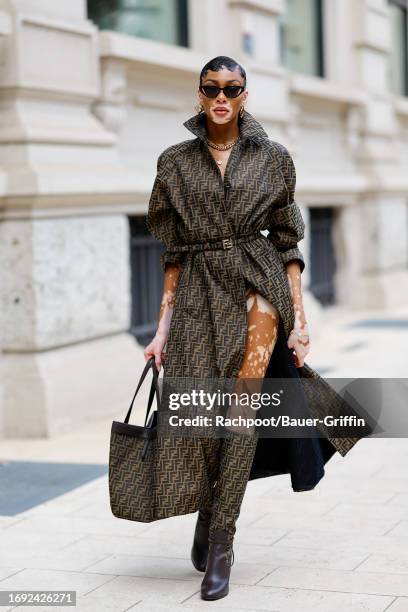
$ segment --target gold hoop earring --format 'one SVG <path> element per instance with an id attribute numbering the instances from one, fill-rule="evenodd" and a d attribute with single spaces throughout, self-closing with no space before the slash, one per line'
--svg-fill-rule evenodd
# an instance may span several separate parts
<path id="1" fill-rule="evenodd" d="M 243 106 L 241 106 L 239 113 L 240 117 L 242 118 L 244 115 L 245 107 Z"/>
<path id="2" fill-rule="evenodd" d="M 202 104 L 200 103 L 195 105 L 195 109 L 198 114 L 204 112 L 204 108 Z"/>

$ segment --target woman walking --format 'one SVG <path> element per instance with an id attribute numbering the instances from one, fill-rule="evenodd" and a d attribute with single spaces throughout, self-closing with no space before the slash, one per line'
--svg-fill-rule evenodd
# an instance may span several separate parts
<path id="1" fill-rule="evenodd" d="M 164 366 L 164 376 L 233 379 L 264 379 L 274 358 L 292 368 L 311 378 L 319 378 L 303 361 L 309 350 L 308 328 L 302 301 L 301 274 L 306 264 L 297 244 L 303 237 L 305 226 L 298 206 L 294 200 L 295 168 L 290 154 L 282 144 L 270 140 L 261 125 L 244 107 L 248 95 L 245 70 L 232 58 L 221 56 L 210 60 L 201 70 L 198 92 L 200 108 L 184 125 L 195 137 L 169 147 L 158 157 L 157 172 L 148 209 L 147 225 L 150 232 L 167 247 L 161 258 L 164 282 L 157 333 L 144 352 L 146 360 L 154 355 L 157 368 Z M 228 594 L 236 524 L 248 480 L 278 472 L 269 470 L 267 446 L 255 435 L 234 435 L 221 438 L 204 437 L 201 442 L 213 496 L 206 508 L 200 506 L 191 555 L 194 566 L 205 573 L 201 587 L 202 599 L 217 599 Z M 336 450 L 347 452 L 356 440 L 333 440 L 325 446 L 309 439 L 296 449 L 300 467 L 285 451 L 290 445 L 282 446 L 280 471 L 291 471 L 294 490 L 310 490 L 324 474 L 323 465 Z M 256 454 L 262 464 L 259 473 L 253 473 Z M 306 448 L 307 461 L 301 461 L 300 448 Z M 269 229 L 268 237 L 259 233 Z"/>

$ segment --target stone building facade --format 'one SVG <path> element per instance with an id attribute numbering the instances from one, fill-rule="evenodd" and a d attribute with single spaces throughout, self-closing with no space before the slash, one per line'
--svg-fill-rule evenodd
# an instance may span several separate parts
<path id="1" fill-rule="evenodd" d="M 318 310 L 336 303 L 352 308 L 393 307 L 406 303 L 408 296 L 408 248 L 407 244 L 408 154 L 407 16 L 406 0 L 195 0 L 157 2 L 154 14 L 148 1 L 117 0 L 113 16 L 85 0 L 0 0 L 0 437 L 48 436 L 75 428 L 90 420 L 126 409 L 143 364 L 143 345 L 131 331 L 134 316 L 139 332 L 152 330 L 158 313 L 151 310 L 158 298 L 158 269 L 151 260 L 156 248 L 142 230 L 158 155 L 166 146 L 190 137 L 181 123 L 195 113 L 198 73 L 206 61 L 217 55 L 231 55 L 247 69 L 249 94 L 247 108 L 262 123 L 272 139 L 282 142 L 291 151 L 297 168 L 297 197 L 309 231 L 301 245 L 307 259 L 303 279 L 311 326 Z"/>

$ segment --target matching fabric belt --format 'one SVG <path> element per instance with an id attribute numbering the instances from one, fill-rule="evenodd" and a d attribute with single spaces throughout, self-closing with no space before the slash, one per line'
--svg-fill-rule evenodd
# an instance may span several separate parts
<path id="1" fill-rule="evenodd" d="M 262 236 L 259 230 L 250 234 L 238 236 L 233 236 L 215 241 L 211 241 L 196 243 L 190 243 L 182 245 L 178 245 L 167 248 L 167 252 L 176 252 L 195 251 L 219 249 L 229 249 L 238 244 L 258 238 Z"/>

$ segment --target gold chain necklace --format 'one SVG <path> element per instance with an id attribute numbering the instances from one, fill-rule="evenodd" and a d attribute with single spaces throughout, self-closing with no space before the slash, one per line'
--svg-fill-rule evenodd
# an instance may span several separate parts
<path id="1" fill-rule="evenodd" d="M 207 144 L 212 148 L 216 149 L 217 150 L 228 150 L 232 148 L 237 141 L 238 139 L 237 137 L 235 140 L 229 143 L 224 144 L 220 144 L 214 143 L 213 142 L 206 139 Z M 222 165 L 222 164 L 224 160 L 220 159 L 216 159 L 214 158 L 216 162 L 218 165 Z"/>
<path id="2" fill-rule="evenodd" d="M 235 140 L 229 143 L 222 144 L 212 143 L 214 142 L 210 141 L 207 139 L 207 144 L 211 147 L 218 150 L 227 150 L 233 147 L 233 146 L 238 139 L 237 137 Z"/>

